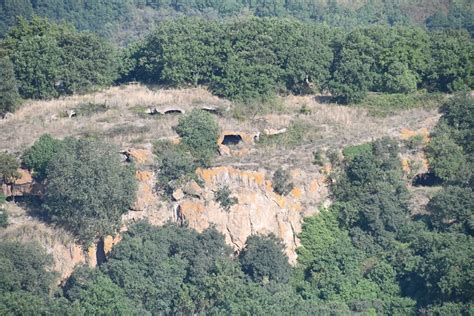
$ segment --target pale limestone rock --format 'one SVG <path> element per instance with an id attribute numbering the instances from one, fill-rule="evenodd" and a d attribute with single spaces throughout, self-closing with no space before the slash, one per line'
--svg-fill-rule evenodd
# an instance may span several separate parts
<path id="1" fill-rule="evenodd" d="M 177 189 L 172 193 L 172 198 L 173 196 L 174 200 L 178 201 L 184 198 L 185 195 L 182 189 L 179 188 Z"/>

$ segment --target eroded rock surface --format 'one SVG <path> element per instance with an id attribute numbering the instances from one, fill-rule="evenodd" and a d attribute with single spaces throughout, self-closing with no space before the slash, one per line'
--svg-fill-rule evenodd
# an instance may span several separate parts
<path id="1" fill-rule="evenodd" d="M 217 167 L 208 169 L 198 169 L 197 174 L 203 181 L 202 188 L 192 181 L 176 193 L 175 202 L 169 202 L 153 203 L 153 207 L 149 204 L 152 200 L 147 197 L 148 193 L 144 195 L 139 193 L 136 205 L 144 206 L 137 211 L 132 211 L 123 216 L 126 222 L 148 219 L 153 225 L 161 225 L 169 221 L 178 221 L 200 232 L 213 225 L 224 235 L 228 244 L 233 246 L 236 252 L 244 247 L 247 237 L 253 234 L 267 234 L 272 233 L 283 240 L 286 246 L 286 252 L 291 262 L 296 263 L 296 248 L 300 245 L 297 235 L 301 230 L 302 218 L 316 213 L 318 206 L 327 199 L 328 193 L 324 174 L 319 174 L 308 176 L 303 170 L 293 170 L 292 175 L 295 186 L 288 196 L 282 196 L 273 192 L 271 177 L 265 170 L 250 171 L 229 167 Z M 237 198 L 238 202 L 227 211 L 216 202 L 214 195 L 217 190 L 224 186 L 228 186 L 232 192 L 232 196 Z M 142 192 L 151 192 L 154 183 L 146 178 L 141 178 L 140 187 Z"/>

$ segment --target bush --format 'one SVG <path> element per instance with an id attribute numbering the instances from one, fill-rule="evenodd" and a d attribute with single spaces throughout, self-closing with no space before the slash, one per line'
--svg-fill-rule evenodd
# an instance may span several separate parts
<path id="1" fill-rule="evenodd" d="M 357 156 L 368 153 L 372 153 L 373 147 L 372 143 L 364 143 L 364 144 L 349 146 L 345 147 L 342 152 L 344 157 L 347 161 L 351 161 L 353 159 Z"/>
<path id="2" fill-rule="evenodd" d="M 430 213 L 430 221 L 432 226 L 442 231 L 457 231 L 472 235 L 474 235 L 474 216 L 473 212 L 474 208 L 474 194 L 471 188 L 465 188 L 454 186 L 448 186 L 431 199 L 427 206 L 427 209 Z"/>
<path id="3" fill-rule="evenodd" d="M 10 112 L 14 112 L 21 100 L 19 95 L 12 62 L 8 57 L 1 57 L 0 60 L 0 116 L 5 113 Z"/>
<path id="4" fill-rule="evenodd" d="M 290 193 L 294 186 L 294 185 L 291 181 L 291 177 L 290 173 L 286 170 L 279 168 L 274 174 L 272 179 L 273 183 L 273 188 L 275 192 L 281 195 L 286 195 Z"/>
<path id="5" fill-rule="evenodd" d="M 22 161 L 25 167 L 29 169 L 34 171 L 34 175 L 39 179 L 43 179 L 46 175 L 46 169 L 54 154 L 59 151 L 62 144 L 60 140 L 54 139 L 50 134 L 44 134 L 28 149 L 24 153 L 22 157 Z"/>
<path id="6" fill-rule="evenodd" d="M 44 197 L 44 207 L 50 217 L 55 221 L 67 227 L 83 242 L 91 242 L 94 238 L 114 233 L 121 225 L 121 215 L 127 211 L 135 200 L 136 186 L 133 167 L 122 165 L 119 158 L 118 149 L 111 145 L 99 141 L 67 139 L 55 154 L 48 165 L 46 174 L 47 180 Z"/>
<path id="7" fill-rule="evenodd" d="M 445 125 L 439 125 L 436 130 L 434 136 L 428 145 L 426 151 L 431 171 L 433 171 L 436 176 L 448 183 L 469 183 L 472 175 L 472 171 L 467 156 L 464 152 L 462 147 L 457 144 L 450 135 L 450 132 Z"/>
<path id="8" fill-rule="evenodd" d="M 195 177 L 196 164 L 194 162 L 193 158 L 190 153 L 178 146 L 171 150 L 165 151 L 159 158 L 161 162 L 159 164 L 158 183 L 165 192 L 165 193 L 170 194 L 182 184 L 190 179 Z"/>
<path id="9" fill-rule="evenodd" d="M 8 225 L 9 224 L 8 215 L 5 211 L 5 210 L 0 209 L 0 228 L 6 228 Z"/>
<path id="10" fill-rule="evenodd" d="M 19 179 L 20 175 L 17 170 L 20 166 L 20 165 L 16 158 L 12 155 L 5 152 L 6 153 L 0 153 L 0 178 L 3 182 L 8 184 L 14 182 L 18 177 Z"/>
<path id="11" fill-rule="evenodd" d="M 0 241 L 0 254 L 2 254 L 0 261 L 0 296 L 5 292 L 15 292 L 23 291 L 44 296 L 49 292 L 56 274 L 50 271 L 53 261 L 51 256 L 46 254 L 46 251 L 37 244 L 29 243 L 24 243 L 9 241 Z"/>
<path id="12" fill-rule="evenodd" d="M 239 256 L 239 260 L 243 271 L 255 281 L 265 283 L 269 281 L 273 281 L 285 283 L 288 282 L 291 275 L 291 268 L 288 262 L 288 259 L 284 253 L 284 247 L 282 242 L 273 235 L 266 236 L 252 235 L 247 239 L 245 248 L 242 251 Z"/>
<path id="13" fill-rule="evenodd" d="M 231 197 L 232 192 L 230 190 L 228 186 L 222 186 L 215 194 L 215 201 L 219 203 L 224 209 L 224 210 L 228 212 L 229 211 L 231 206 L 238 203 L 238 199 L 235 197 Z"/>
<path id="14" fill-rule="evenodd" d="M 315 165 L 322 166 L 324 165 L 324 160 L 322 152 L 319 150 L 313 152 L 313 162 L 311 162 Z"/>
<path id="15" fill-rule="evenodd" d="M 415 150 L 420 148 L 423 146 L 424 142 L 424 136 L 419 134 L 413 136 L 408 139 L 407 139 L 405 143 L 407 148 L 411 150 Z"/>
<path id="16" fill-rule="evenodd" d="M 176 127 L 176 131 L 181 138 L 183 146 L 185 146 L 198 161 L 201 164 L 208 165 L 217 151 L 218 147 L 217 140 L 220 133 L 220 128 L 212 115 L 204 110 L 195 109 L 179 119 L 179 123 Z"/>

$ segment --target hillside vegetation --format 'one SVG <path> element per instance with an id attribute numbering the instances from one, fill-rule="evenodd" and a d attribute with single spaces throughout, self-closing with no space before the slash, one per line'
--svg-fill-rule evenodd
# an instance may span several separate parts
<path id="1" fill-rule="evenodd" d="M 0 315 L 470 315 L 474 314 L 474 94 L 473 4 L 468 1 L 420 1 L 416 6 L 409 1 L 166 1 L 144 0 L 105 1 L 0 0 Z"/>

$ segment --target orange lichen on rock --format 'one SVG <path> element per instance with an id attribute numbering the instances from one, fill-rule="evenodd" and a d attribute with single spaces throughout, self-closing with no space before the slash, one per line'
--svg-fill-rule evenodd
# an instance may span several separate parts
<path id="1" fill-rule="evenodd" d="M 309 188 L 309 192 L 312 193 L 316 193 L 319 187 L 319 184 L 317 179 L 313 179 L 310 183 Z"/>
<path id="2" fill-rule="evenodd" d="M 179 206 L 180 211 L 181 215 L 185 218 L 186 218 L 190 217 L 187 215 L 193 215 L 197 213 L 203 213 L 205 209 L 204 205 L 200 202 L 189 200 L 184 200 Z"/>
<path id="3" fill-rule="evenodd" d="M 142 149 L 130 149 L 128 152 L 129 156 L 132 158 L 135 163 L 140 164 L 150 163 L 153 162 L 153 154 L 150 150 Z"/>
<path id="4" fill-rule="evenodd" d="M 294 212 L 298 212 L 302 210 L 303 208 L 301 204 L 302 203 L 297 202 L 296 203 L 292 203 L 289 207 L 289 211 L 290 210 Z"/>
<path id="5" fill-rule="evenodd" d="M 121 235 L 118 235 L 114 237 L 110 235 L 106 235 L 108 236 L 104 237 L 104 251 L 105 255 L 109 255 L 111 251 L 113 246 L 119 242 L 122 238 Z"/>
<path id="6" fill-rule="evenodd" d="M 332 170 L 332 168 L 331 164 L 325 164 L 323 167 L 323 171 L 325 174 L 329 174 Z"/>
<path id="7" fill-rule="evenodd" d="M 208 186 L 212 185 L 214 182 L 219 183 L 221 179 L 231 179 L 243 182 L 247 185 L 252 185 L 261 186 L 264 181 L 265 175 L 263 172 L 255 171 L 244 171 L 231 167 L 219 166 L 221 167 L 207 168 L 209 169 L 197 168 L 196 173 Z"/>
<path id="8" fill-rule="evenodd" d="M 303 192 L 301 188 L 297 187 L 294 187 L 291 191 L 290 193 L 293 197 L 298 198 L 300 198 L 301 197 Z"/>
<path id="9" fill-rule="evenodd" d="M 86 260 L 89 267 L 96 267 L 97 265 L 97 259 L 96 255 L 97 251 L 97 248 L 95 244 L 94 244 L 90 246 L 87 251 L 87 260 Z"/>
<path id="10" fill-rule="evenodd" d="M 273 186 L 271 180 L 267 180 L 265 183 L 265 187 L 266 191 L 270 192 L 273 191 Z"/>
<path id="11" fill-rule="evenodd" d="M 33 179 L 31 174 L 28 170 L 24 169 L 18 169 L 17 172 L 19 173 L 20 177 L 14 181 L 14 184 L 19 185 L 29 184 L 33 182 Z"/>
<path id="12" fill-rule="evenodd" d="M 286 206 L 287 202 L 285 197 L 283 196 L 277 195 L 275 199 L 275 201 L 281 209 L 284 209 Z"/>
<path id="13" fill-rule="evenodd" d="M 153 179 L 153 172 L 149 171 L 145 171 L 137 170 L 135 176 L 138 181 L 142 182 L 149 181 Z"/>
<path id="14" fill-rule="evenodd" d="M 409 128 L 403 128 L 400 132 L 400 136 L 402 140 L 407 140 L 413 137 L 418 136 L 422 136 L 423 140 L 423 141 L 425 144 L 429 142 L 430 139 L 429 134 L 429 130 L 425 127 L 416 131 L 408 129 Z"/>
<path id="15" fill-rule="evenodd" d="M 403 158 L 401 162 L 402 166 L 402 171 L 403 169 L 404 173 L 408 174 L 409 173 L 411 169 L 410 164 L 410 162 L 408 158 Z"/>

